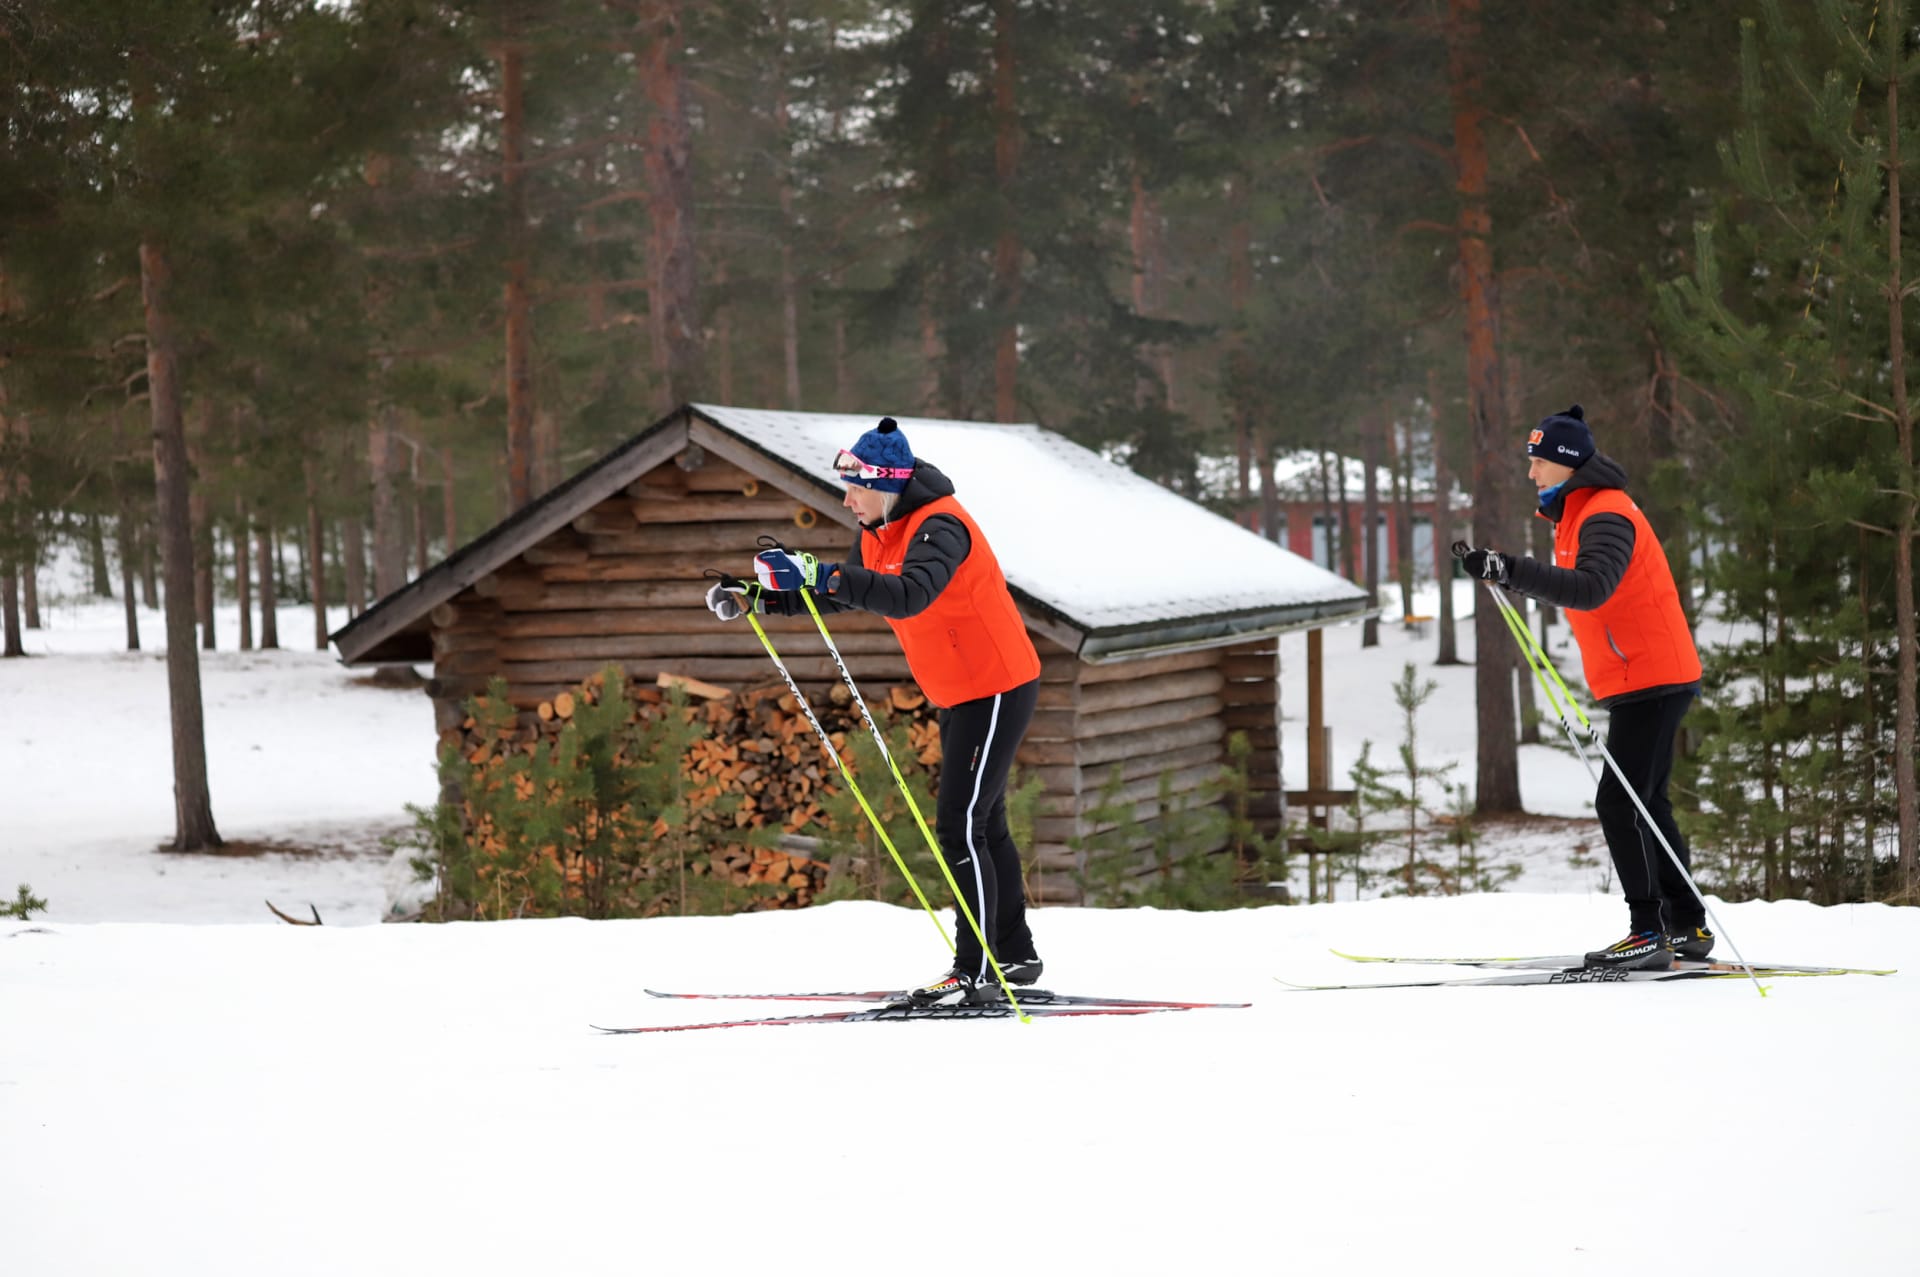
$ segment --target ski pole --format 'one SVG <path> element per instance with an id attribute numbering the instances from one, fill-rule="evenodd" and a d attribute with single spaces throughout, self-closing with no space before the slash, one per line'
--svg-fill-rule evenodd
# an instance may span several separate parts
<path id="1" fill-rule="evenodd" d="M 949 951 L 954 952 L 954 945 L 944 926 L 864 795 L 828 734 L 814 713 L 806 697 L 779 655 L 750 604 L 744 611 L 759 639 L 848 787 L 906 880 L 916 899 L 932 921 Z M 707 577 L 738 583 L 738 579 L 709 568 Z"/>
<path id="2" fill-rule="evenodd" d="M 1523 655 L 1547 692 L 1548 698 L 1590 775 L 1594 775 L 1593 766 L 1562 709 L 1561 698 L 1554 695 L 1543 669 L 1550 673 L 1564 695 L 1565 703 L 1586 730 L 1589 743 L 1595 747 L 1633 803 L 1643 824 L 1654 836 L 1718 933 L 1725 936 L 1737 962 L 1763 998 L 1768 991 L 1741 953 L 1736 942 L 1713 911 L 1689 871 L 1656 822 L 1638 792 L 1558 674 L 1540 643 L 1496 582 L 1487 581 L 1488 591 L 1505 619 Z M 1463 558 L 1471 551 L 1465 542 L 1455 542 L 1452 548 L 1455 558 Z"/>
<path id="3" fill-rule="evenodd" d="M 978 940 L 1004 994 L 1022 1023 L 1032 1021 L 1021 1007 L 973 912 L 967 902 L 917 804 L 872 714 L 849 671 L 815 603 L 810 590 L 803 588 L 799 591 L 843 680 L 850 691 L 918 826 L 962 914 Z"/>

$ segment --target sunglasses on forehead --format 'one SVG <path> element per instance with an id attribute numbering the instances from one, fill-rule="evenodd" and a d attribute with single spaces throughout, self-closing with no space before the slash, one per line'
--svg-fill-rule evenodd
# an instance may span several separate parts
<path id="1" fill-rule="evenodd" d="M 836 474 L 844 478 L 859 478 L 868 480 L 883 479 L 910 479 L 913 472 L 912 468 L 874 466 L 866 463 L 849 450 L 841 449 L 835 459 L 834 468 Z"/>

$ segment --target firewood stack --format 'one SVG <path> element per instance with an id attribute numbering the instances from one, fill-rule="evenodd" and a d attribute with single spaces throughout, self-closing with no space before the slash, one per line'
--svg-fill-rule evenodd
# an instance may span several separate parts
<path id="1" fill-rule="evenodd" d="M 694 829 L 701 831 L 714 873 L 727 874 L 734 885 L 775 884 L 778 888 L 761 907 L 779 908 L 807 906 L 825 883 L 827 864 L 806 854 L 826 823 L 822 791 L 844 782 L 784 681 L 735 690 L 663 672 L 652 686 L 631 677 L 626 692 L 637 720 L 668 711 L 667 687 L 677 684 L 688 692 L 688 712 L 707 725 L 707 736 L 694 742 L 681 767 L 692 788 L 687 797 Z M 599 702 L 603 676 L 597 675 L 518 716 L 511 741 L 486 740 L 484 726 L 469 715 L 461 725 L 457 744 L 466 760 L 479 766 L 514 751 L 529 754 L 552 745 L 580 705 Z M 907 717 L 912 757 L 897 758 L 903 767 L 915 762 L 936 772 L 942 751 L 934 706 L 911 684 L 863 691 L 891 723 Z M 835 684 L 813 696 L 812 710 L 845 759 L 850 737 L 867 731 L 845 685 Z M 727 828 L 744 832 L 772 826 L 786 835 L 778 847 L 754 847 L 724 839 Z M 719 810 L 726 795 L 740 798 L 730 817 Z M 580 881 L 578 866 L 564 866 L 571 881 Z"/>

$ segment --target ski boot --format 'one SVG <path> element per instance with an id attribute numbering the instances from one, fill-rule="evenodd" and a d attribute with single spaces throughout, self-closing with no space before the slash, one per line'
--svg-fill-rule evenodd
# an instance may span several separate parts
<path id="1" fill-rule="evenodd" d="M 909 991 L 907 1001 L 917 1007 L 928 1007 L 976 1002 L 976 980 L 971 976 L 954 969 L 934 981 Z"/>
<path id="2" fill-rule="evenodd" d="M 1693 961 L 1706 960 L 1714 946 L 1716 937 L 1704 924 L 1694 924 L 1669 931 L 1667 941 L 1676 958 Z"/>
<path id="3" fill-rule="evenodd" d="M 1585 966 L 1589 968 L 1609 968 L 1627 970 L 1668 970 L 1673 966 L 1674 954 L 1663 931 L 1658 930 L 1634 931 L 1611 946 L 1585 954 Z"/>

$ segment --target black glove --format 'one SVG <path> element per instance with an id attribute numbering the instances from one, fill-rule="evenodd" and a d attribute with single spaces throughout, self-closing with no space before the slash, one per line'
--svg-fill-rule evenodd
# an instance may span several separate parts
<path id="1" fill-rule="evenodd" d="M 1477 579 L 1490 581 L 1503 585 L 1509 580 L 1510 560 L 1499 552 L 1486 549 L 1468 549 L 1460 558 L 1468 575 Z"/>

